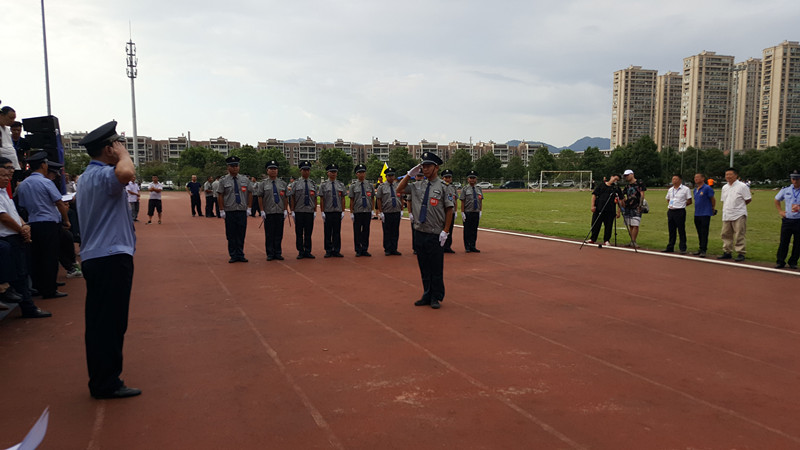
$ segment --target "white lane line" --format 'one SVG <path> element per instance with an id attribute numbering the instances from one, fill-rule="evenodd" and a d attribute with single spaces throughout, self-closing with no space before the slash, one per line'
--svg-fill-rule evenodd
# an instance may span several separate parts
<path id="1" fill-rule="evenodd" d="M 93 426 L 90 440 L 87 446 L 87 450 L 94 450 L 102 448 L 98 442 L 99 435 L 102 430 L 104 422 L 105 414 L 105 401 L 99 401 L 96 409 L 95 420 Z"/>

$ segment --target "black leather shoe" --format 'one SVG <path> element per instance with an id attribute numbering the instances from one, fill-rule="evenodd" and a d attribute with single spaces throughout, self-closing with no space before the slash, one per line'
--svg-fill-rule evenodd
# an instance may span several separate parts
<path id="1" fill-rule="evenodd" d="M 397 256 L 401 256 L 402 254 L 403 253 L 396 251 L 390 252 L 391 255 Z"/>
<path id="2" fill-rule="evenodd" d="M 741 253 L 739 253 L 735 259 L 733 260 L 737 262 L 741 262 L 745 260 L 745 255 Z"/>
<path id="3" fill-rule="evenodd" d="M 673 253 L 673 250 L 668 248 L 661 251 L 663 253 Z"/>
<path id="4" fill-rule="evenodd" d="M 275 258 L 272 256 L 267 256 L 266 260 L 269 261 L 271 261 Z"/>
<path id="5" fill-rule="evenodd" d="M 52 316 L 52 313 L 37 308 L 37 309 L 23 313 L 21 317 L 24 318 L 47 318 Z"/>
<path id="6" fill-rule="evenodd" d="M 37 297 L 41 295 L 41 293 L 36 289 L 32 288 L 31 287 L 30 292 L 31 297 Z"/>
<path id="7" fill-rule="evenodd" d="M 238 261 L 243 262 L 250 262 L 244 257 L 240 257 L 238 260 Z"/>
<path id="8" fill-rule="evenodd" d="M 723 253 L 721 256 L 717 257 L 717 259 L 722 260 L 728 259 L 732 259 L 732 257 L 731 253 Z"/>
<path id="9" fill-rule="evenodd" d="M 777 263 L 775 267 L 773 268 L 777 269 L 781 269 L 785 267 L 785 263 L 781 262 L 782 263 Z"/>
<path id="10" fill-rule="evenodd" d="M 228 263 L 234 263 L 238 261 L 236 258 L 233 258 L 229 259 Z"/>
<path id="11" fill-rule="evenodd" d="M 69 294 L 58 291 L 54 291 L 56 292 L 47 295 L 43 295 L 42 298 L 45 299 L 58 298 L 62 298 L 68 296 L 68 295 Z"/>
<path id="12" fill-rule="evenodd" d="M 793 270 L 797 270 L 797 268 L 798 268 L 796 264 L 789 264 L 788 267 Z"/>
<path id="13" fill-rule="evenodd" d="M 431 300 L 430 305 L 432 309 L 439 309 L 441 306 L 439 300 L 434 300 Z"/>
<path id="14" fill-rule="evenodd" d="M 423 299 L 419 299 L 413 304 L 416 306 L 427 306 L 431 305 L 431 301 L 429 300 Z"/>
<path id="15" fill-rule="evenodd" d="M 280 261 L 284 260 L 284 258 L 282 256 L 278 255 L 273 257 L 275 258 L 273 259 L 277 260 L 281 260 Z"/>
<path id="16" fill-rule="evenodd" d="M 301 253 L 302 254 L 297 254 L 299 255 L 295 258 L 299 260 L 305 258 L 305 255 Z"/>
<path id="17" fill-rule="evenodd" d="M 358 257 L 362 256 L 361 252 L 357 252 L 356 251 L 355 256 Z"/>
<path id="18" fill-rule="evenodd" d="M 345 256 L 339 252 L 336 252 L 332 254 L 334 255 L 332 256 L 336 257 L 341 258 Z"/>
<path id="19" fill-rule="evenodd" d="M 391 256 L 392 254 L 392 252 L 385 251 L 385 253 L 384 251 L 385 256 Z"/>
<path id="20" fill-rule="evenodd" d="M 140 395 L 143 392 L 139 389 L 135 388 L 131 388 L 124 385 L 112 392 L 107 394 L 103 394 L 91 395 L 96 399 L 109 399 L 124 398 L 136 396 Z"/>
<path id="21" fill-rule="evenodd" d="M 363 256 L 370 257 L 372 256 L 369 252 L 365 251 L 364 251 L 360 254 Z"/>
<path id="22" fill-rule="evenodd" d="M 314 255 L 310 253 L 306 253 L 304 258 L 315 259 L 315 256 Z"/>
<path id="23" fill-rule="evenodd" d="M 476 249 L 478 248 L 473 247 L 471 250 L 471 251 L 476 253 L 480 253 L 480 250 Z"/>
<path id="24" fill-rule="evenodd" d="M 21 295 L 18 294 L 13 288 L 9 287 L 3 294 L 0 294 L 0 301 L 8 303 L 19 303 L 22 299 Z"/>
<path id="25" fill-rule="evenodd" d="M 56 286 L 59 287 L 65 286 L 67 284 L 64 282 L 56 282 Z"/>
<path id="26" fill-rule="evenodd" d="M 455 251 L 451 249 L 447 248 L 449 249 L 444 249 L 443 252 L 446 253 L 455 253 Z"/>
<path id="27" fill-rule="evenodd" d="M 703 253 L 705 252 L 698 251 L 697 252 L 693 252 L 690 254 L 694 256 L 698 256 L 702 253 Z"/>
<path id="28" fill-rule="evenodd" d="M 465 253 L 470 253 L 473 251 L 470 249 L 465 249 Z"/>
<path id="29" fill-rule="evenodd" d="M 333 256 L 330 252 L 326 252 L 324 256 L 324 258 L 329 258 Z"/>

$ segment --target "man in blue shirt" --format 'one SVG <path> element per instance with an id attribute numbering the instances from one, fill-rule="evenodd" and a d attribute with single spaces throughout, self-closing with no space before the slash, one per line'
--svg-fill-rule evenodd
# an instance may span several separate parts
<path id="1" fill-rule="evenodd" d="M 782 219 L 780 238 L 780 242 L 776 257 L 777 261 L 776 268 L 783 268 L 786 264 L 786 259 L 791 239 L 794 238 L 791 255 L 788 260 L 789 269 L 797 269 L 797 264 L 800 257 L 800 171 L 795 170 L 790 174 L 791 180 L 791 185 L 782 189 L 775 197 L 775 205 L 781 215 Z M 781 209 L 780 201 L 784 201 L 784 209 Z"/>
<path id="2" fill-rule="evenodd" d="M 45 298 L 55 298 L 68 296 L 57 290 L 58 261 L 60 232 L 59 227 L 70 228 L 67 205 L 61 200 L 62 196 L 53 182 L 46 177 L 48 170 L 47 152 L 41 151 L 32 155 L 26 160 L 31 169 L 31 174 L 19 186 L 16 193 L 20 206 L 26 209 L 28 213 L 28 222 L 31 228 L 31 272 L 32 286 Z"/>
<path id="3" fill-rule="evenodd" d="M 94 130 L 78 143 L 85 146 L 92 160 L 79 180 L 78 216 L 82 227 L 82 248 L 83 272 L 87 288 L 85 311 L 85 340 L 89 378 L 89 389 L 92 396 L 99 399 L 132 397 L 142 393 L 139 389 L 126 387 L 119 377 L 122 371 L 122 352 L 124 337 L 127 328 L 129 305 L 133 279 L 135 240 L 133 222 L 128 208 L 125 187 L 135 177 L 135 168 L 121 136 L 116 133 L 116 121 L 111 121 Z"/>
<path id="4" fill-rule="evenodd" d="M 711 216 L 716 214 L 715 206 L 716 202 L 713 188 L 707 184 L 705 176 L 701 173 L 697 173 L 694 177 L 695 188 L 693 192 L 694 196 L 695 210 L 694 221 L 699 240 L 699 251 L 693 253 L 694 256 L 706 257 Z"/>

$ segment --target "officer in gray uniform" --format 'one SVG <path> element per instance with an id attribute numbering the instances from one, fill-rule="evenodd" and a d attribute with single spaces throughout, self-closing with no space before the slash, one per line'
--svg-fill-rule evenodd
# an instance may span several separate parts
<path id="1" fill-rule="evenodd" d="M 453 202 L 449 197 L 445 185 L 438 176 L 439 167 L 443 162 L 438 156 L 430 152 L 424 152 L 422 156 L 422 163 L 411 169 L 399 184 L 396 194 L 403 195 L 407 190 L 411 197 L 415 240 L 414 245 L 421 274 L 424 292 L 421 298 L 415 302 L 415 306 L 429 305 L 434 309 L 439 309 L 444 298 L 445 292 L 443 276 L 443 247 L 448 236 L 447 230 L 452 226 Z M 421 169 L 427 180 L 412 184 L 408 183 Z"/>
<path id="2" fill-rule="evenodd" d="M 412 244 L 413 254 L 416 255 L 417 253 L 415 245 L 414 221 L 413 217 L 412 206 L 412 200 L 410 195 L 407 192 L 403 197 L 406 202 L 409 214 L 409 219 L 411 228 L 412 236 Z M 424 175 L 421 171 L 415 175 L 414 179 L 410 180 L 410 185 L 424 180 Z M 408 188 L 406 191 L 408 192 Z"/>
<path id="3" fill-rule="evenodd" d="M 216 192 L 219 204 L 222 205 L 221 217 L 225 220 L 226 237 L 228 242 L 229 263 L 240 262 L 248 262 L 243 251 L 247 225 L 247 216 L 251 213 L 248 205 L 252 204 L 253 188 L 248 177 L 239 173 L 239 165 L 240 159 L 236 156 L 231 156 L 226 159 L 228 174 L 220 179 Z"/>
<path id="4" fill-rule="evenodd" d="M 341 223 L 344 216 L 343 210 L 345 205 L 345 196 L 346 188 L 343 182 L 337 180 L 338 168 L 337 164 L 331 164 L 326 167 L 328 179 L 322 183 L 319 188 L 320 206 L 324 224 L 324 236 L 325 258 L 334 257 L 344 257 L 340 252 L 341 248 Z"/>
<path id="5" fill-rule="evenodd" d="M 290 207 L 292 216 L 295 220 L 296 246 L 298 253 L 297 259 L 309 258 L 314 260 L 315 256 L 311 253 L 312 247 L 312 243 L 311 239 L 316 212 L 317 200 L 317 187 L 313 180 L 309 179 L 311 164 L 307 159 L 298 163 L 301 170 L 301 178 L 293 182 L 289 188 Z"/>
<path id="6" fill-rule="evenodd" d="M 349 192 L 350 202 L 351 221 L 353 222 L 354 242 L 356 257 L 365 256 L 372 256 L 368 251 L 369 244 L 370 222 L 373 215 L 375 189 L 370 182 L 365 181 L 366 171 L 366 166 L 362 164 L 358 164 L 355 169 L 357 181 L 351 184 Z"/>
<path id="7" fill-rule="evenodd" d="M 382 222 L 383 234 L 383 243 L 384 251 L 386 256 L 395 255 L 402 255 L 398 250 L 399 230 L 403 207 L 403 199 L 395 193 L 399 183 L 396 180 L 396 172 L 394 168 L 388 168 L 385 172 L 386 182 L 380 184 L 376 192 L 376 208 L 379 212 L 379 216 Z"/>
<path id="8" fill-rule="evenodd" d="M 452 183 L 453 173 L 451 169 L 446 169 L 441 172 L 441 177 L 447 188 L 448 194 L 451 198 L 453 202 L 453 218 L 450 228 L 444 231 L 448 231 L 448 237 L 443 249 L 444 253 L 455 253 L 452 249 L 452 233 L 454 226 L 455 216 L 457 209 L 457 189 Z"/>
<path id="9" fill-rule="evenodd" d="M 473 171 L 468 172 L 468 186 L 463 187 L 460 194 L 462 219 L 464 224 L 463 231 L 464 244 L 466 253 L 474 252 L 481 253 L 476 247 L 475 248 L 479 223 L 482 212 L 482 206 L 483 194 L 481 188 L 477 186 L 477 172 Z"/>
<path id="10" fill-rule="evenodd" d="M 261 213 L 264 224 L 266 257 L 267 261 L 278 260 L 283 260 L 282 253 L 282 242 L 285 219 L 288 215 L 287 183 L 278 178 L 278 163 L 274 159 L 265 164 L 267 178 L 257 184 L 255 191 L 259 199 Z"/>

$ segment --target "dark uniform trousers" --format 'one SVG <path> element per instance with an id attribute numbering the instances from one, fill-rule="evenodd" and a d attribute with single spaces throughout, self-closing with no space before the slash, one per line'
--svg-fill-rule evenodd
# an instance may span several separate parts
<path id="1" fill-rule="evenodd" d="M 295 223 L 296 245 L 297 251 L 301 254 L 311 253 L 312 249 L 312 240 L 311 240 L 314 222 L 314 212 L 295 212 Z"/>
<path id="2" fill-rule="evenodd" d="M 198 216 L 202 216 L 203 215 L 201 205 L 201 199 L 199 193 L 197 194 L 191 194 L 191 212 L 193 216 L 195 215 L 195 211 Z"/>
<path id="3" fill-rule="evenodd" d="M 77 261 L 75 251 L 73 236 L 71 232 L 63 227 L 59 227 L 60 238 L 59 239 L 59 256 L 58 254 L 59 263 L 68 271 L 72 270 Z"/>
<path id="4" fill-rule="evenodd" d="M 777 253 L 777 261 L 779 264 L 783 264 L 788 253 L 790 240 L 794 238 L 791 255 L 788 260 L 788 264 L 793 265 L 797 265 L 800 254 L 800 219 L 791 219 L 783 218 L 781 226 L 780 241 L 779 247 Z"/>
<path id="5" fill-rule="evenodd" d="M 60 224 L 56 222 L 34 222 L 29 224 L 31 228 L 31 277 L 33 287 L 37 290 L 44 296 L 48 296 L 54 294 L 57 289 L 58 260 L 60 245 Z"/>
<path id="6" fill-rule="evenodd" d="M 669 241 L 668 240 L 667 250 L 674 250 L 676 238 L 676 233 L 679 237 L 679 249 L 682 251 L 686 251 L 687 247 L 686 233 L 685 226 L 686 212 L 685 208 L 680 208 L 676 209 L 669 209 L 667 213 Z"/>
<path id="7" fill-rule="evenodd" d="M 699 250 L 706 253 L 708 245 L 708 240 L 711 216 L 694 216 L 694 223 L 697 231 L 699 242 Z"/>
<path id="8" fill-rule="evenodd" d="M 613 228 L 613 224 L 616 213 L 615 209 L 613 209 L 602 211 L 596 207 L 596 211 L 593 213 L 592 217 L 591 240 L 597 242 L 601 225 L 604 227 L 604 233 L 603 242 L 607 242 L 610 241 Z"/>
<path id="9" fill-rule="evenodd" d="M 254 195 L 252 199 L 251 208 L 251 216 L 256 217 L 254 216 L 260 215 L 261 210 L 259 201 L 258 199 L 259 197 Z"/>
<path id="10" fill-rule="evenodd" d="M 354 213 L 353 229 L 354 237 L 354 246 L 356 254 L 368 251 L 371 220 L 371 212 Z"/>
<path id="11" fill-rule="evenodd" d="M 448 231 L 448 236 L 445 242 L 445 244 L 443 248 L 445 250 L 451 250 L 453 238 L 452 239 L 452 234 L 454 227 L 456 215 L 454 211 L 453 215 L 450 228 L 444 231 Z"/>
<path id="12" fill-rule="evenodd" d="M 227 211 L 225 219 L 226 239 L 227 237 L 229 256 L 232 258 L 244 258 L 244 251 L 243 251 L 246 233 L 247 223 L 247 216 L 246 211 Z"/>
<path id="13" fill-rule="evenodd" d="M 341 225 L 342 221 L 341 212 L 330 212 L 326 214 L 326 218 L 324 222 L 324 248 L 327 253 L 340 253 L 341 249 Z"/>
<path id="14" fill-rule="evenodd" d="M 92 395 L 103 395 L 115 391 L 123 384 L 119 377 L 122 371 L 124 335 L 127 329 L 129 305 L 134 271 L 133 257 L 125 253 L 99 258 L 90 259 L 83 262 L 83 271 L 86 282 L 85 329 L 85 341 L 89 379 L 88 385 Z"/>
<path id="15" fill-rule="evenodd" d="M 213 196 L 206 196 L 206 200 L 205 215 L 207 217 L 215 217 L 214 210 L 215 205 L 217 209 L 217 216 L 219 213 L 219 209 L 217 205 L 217 198 Z"/>
<path id="16" fill-rule="evenodd" d="M 265 242 L 266 255 L 269 257 L 282 256 L 282 244 L 284 225 L 284 218 L 283 213 L 278 213 L 276 214 L 267 214 L 264 222 Z"/>
<path id="17" fill-rule="evenodd" d="M 424 291 L 421 299 L 427 301 L 436 300 L 441 301 L 444 299 L 445 291 L 443 276 L 443 270 L 444 254 L 443 249 L 439 242 L 439 236 L 435 234 L 422 232 L 415 230 L 414 233 L 415 237 L 414 246 L 420 270 Z"/>
<path id="18" fill-rule="evenodd" d="M 401 212 L 393 212 L 391 213 L 384 213 L 384 222 L 382 223 L 383 233 L 383 247 L 385 252 L 396 252 L 398 248 L 399 234 L 399 229 L 401 218 Z"/>
<path id="19" fill-rule="evenodd" d="M 36 305 L 32 302 L 29 287 L 30 245 L 24 242 L 23 238 L 19 234 L 0 237 L 0 244 L 6 251 L 0 253 L 3 259 L 0 263 L 2 270 L 0 274 L 0 280 L 7 281 L 22 298 L 19 305 L 23 313 L 28 313 L 36 310 Z"/>
<path id="20" fill-rule="evenodd" d="M 131 211 L 133 221 L 134 220 L 138 220 L 138 217 L 140 204 L 139 200 L 135 202 L 130 202 L 128 203 Z M 72 224 L 72 221 L 70 217 L 70 221 Z"/>
<path id="21" fill-rule="evenodd" d="M 463 235 L 464 245 L 466 250 L 471 250 L 475 248 L 476 244 L 480 216 L 480 212 L 465 212 L 466 219 L 464 222 Z"/>

